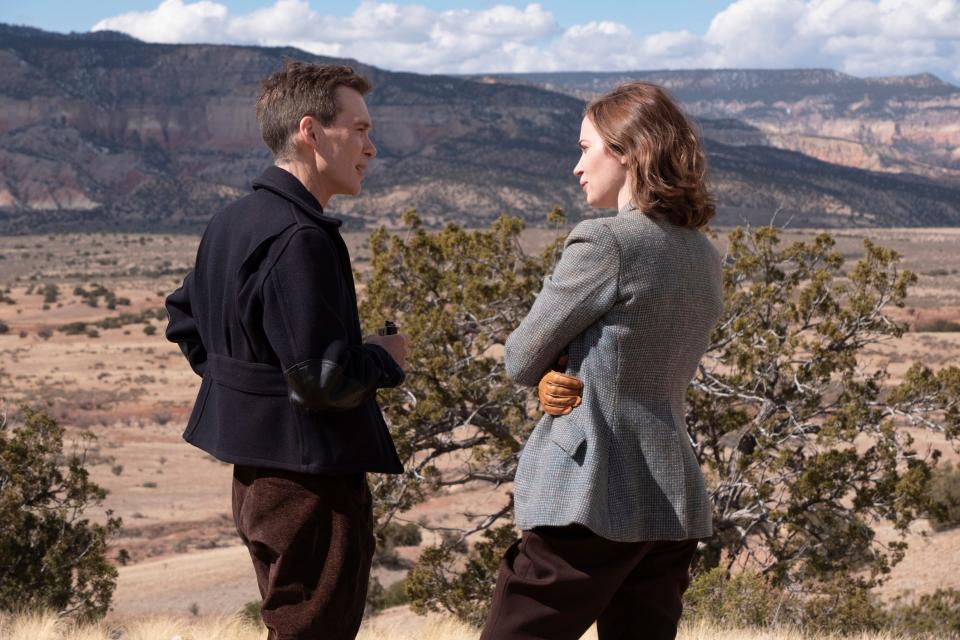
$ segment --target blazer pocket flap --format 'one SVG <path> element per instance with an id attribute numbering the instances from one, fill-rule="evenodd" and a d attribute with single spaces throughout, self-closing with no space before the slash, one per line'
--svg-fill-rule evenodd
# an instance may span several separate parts
<path id="1" fill-rule="evenodd" d="M 574 457 L 586 440 L 586 435 L 580 426 L 569 422 L 559 423 L 555 421 L 551 432 L 551 440 L 567 453 L 569 456 Z"/>

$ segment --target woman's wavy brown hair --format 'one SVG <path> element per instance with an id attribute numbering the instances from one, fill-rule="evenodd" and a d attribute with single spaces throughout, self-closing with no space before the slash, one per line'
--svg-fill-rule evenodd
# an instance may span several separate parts
<path id="1" fill-rule="evenodd" d="M 684 227 L 701 228 L 715 215 L 715 206 L 706 186 L 706 159 L 697 131 L 673 99 L 659 86 L 643 82 L 628 82 L 587 104 L 586 113 L 610 149 L 617 154 L 627 156 L 629 174 L 632 180 L 632 201 L 643 212 Z"/>

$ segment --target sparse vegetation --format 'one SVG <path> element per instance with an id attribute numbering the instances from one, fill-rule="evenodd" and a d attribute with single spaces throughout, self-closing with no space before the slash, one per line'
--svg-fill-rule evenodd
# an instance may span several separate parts
<path id="1" fill-rule="evenodd" d="M 929 495 L 932 506 L 930 513 L 931 526 L 935 532 L 960 527 L 960 468 L 956 467 L 951 463 L 947 463 L 934 471 L 929 488 Z"/>
<path id="2" fill-rule="evenodd" d="M 107 545 L 110 538 L 118 533 L 122 523 L 108 509 L 106 524 L 92 524 L 84 512 L 103 503 L 107 491 L 89 480 L 84 449 L 64 450 L 64 429 L 46 413 L 23 406 L 14 424 L 7 424 L 4 416 L 0 416 L 0 559 L 0 611 L 47 610 L 73 614 L 84 621 L 99 618 L 108 611 L 118 572 L 107 559 Z M 80 446 L 88 448 L 93 439 L 92 434 L 83 433 Z"/>
<path id="3" fill-rule="evenodd" d="M 960 638 L 960 591 L 953 589 L 937 589 L 934 593 L 922 595 L 912 603 L 897 603 L 892 609 L 890 615 L 890 627 L 896 631 L 912 637 L 925 636 L 942 639 L 953 639 Z"/>
<path id="4" fill-rule="evenodd" d="M 206 617 L 198 615 L 136 619 L 107 625 L 79 626 L 68 620 L 42 614 L 0 618 L 0 636 L 6 640 L 116 640 L 120 638 L 151 640 L 168 640 L 172 638 L 195 639 L 263 640 L 267 631 L 258 621 L 259 603 L 249 603 L 240 614 L 227 617 Z M 407 620 L 393 616 L 375 616 L 365 619 L 356 640 L 478 640 L 479 631 L 450 617 L 433 616 L 412 624 Z M 729 629 L 698 621 L 682 624 L 676 640 L 842 640 L 900 640 L 904 637 L 895 632 L 867 633 L 845 636 L 832 633 L 812 634 L 786 628 L 750 629 Z M 949 640 L 949 635 L 924 634 L 911 637 L 917 640 Z M 592 627 L 580 640 L 597 640 L 596 630 Z M 250 616 L 255 613 L 257 621 Z"/>
<path id="5" fill-rule="evenodd" d="M 127 297 L 117 297 L 113 291 L 100 284 L 94 283 L 90 285 L 90 289 L 86 289 L 82 286 L 76 286 L 73 291 L 74 295 L 81 297 L 86 305 L 93 307 L 98 307 L 100 298 L 103 298 L 107 308 L 113 310 L 119 305 L 124 306 L 128 306 L 132 303 Z"/>
<path id="6" fill-rule="evenodd" d="M 956 332 L 960 331 L 960 322 L 944 319 L 943 318 L 924 322 L 918 322 L 915 328 L 916 332 Z"/>
<path id="7" fill-rule="evenodd" d="M 879 541 L 874 528 L 885 522 L 905 537 L 910 524 L 931 508 L 928 488 L 938 455 L 919 456 L 904 425 L 927 429 L 949 440 L 960 436 L 960 368 L 951 365 L 936 372 L 917 361 L 894 388 L 885 390 L 890 377 L 884 366 L 863 368 L 858 357 L 865 348 L 903 336 L 907 326 L 890 320 L 884 309 L 902 304 L 916 276 L 899 268 L 897 253 L 865 240 L 862 259 L 849 267 L 828 233 L 780 247 L 780 233 L 772 227 L 733 231 L 729 236 L 724 272 L 725 314 L 689 393 L 688 433 L 714 497 L 715 535 L 706 541 L 698 570 L 720 569 L 727 575 L 753 570 L 775 590 L 796 595 L 798 622 L 812 628 L 831 622 L 848 630 L 875 626 L 875 604 L 868 594 L 904 556 L 904 540 Z M 394 318 L 416 346 L 403 388 L 383 394 L 383 403 L 408 474 L 381 479 L 376 488 L 383 520 L 450 487 L 472 482 L 497 484 L 513 480 L 518 454 L 538 415 L 532 390 L 519 388 L 507 379 L 500 360 L 490 355 L 523 318 L 556 256 L 557 243 L 533 258 L 521 251 L 521 222 L 502 217 L 485 231 L 466 231 L 453 224 L 434 234 L 423 229 L 415 213 L 406 216 L 411 229 L 400 237 L 380 231 L 371 236 L 372 265 L 362 315 L 372 327 Z M 475 517 L 475 524 L 452 541 L 482 532 L 484 539 L 466 554 L 447 543 L 426 549 L 410 574 L 406 589 L 415 611 L 446 611 L 474 624 L 486 615 L 499 557 L 515 536 L 508 522 L 513 507 L 508 501 Z M 854 450 L 851 441 L 870 443 Z"/>
<path id="8" fill-rule="evenodd" d="M 58 285 L 50 283 L 44 286 L 40 293 L 43 297 L 44 303 L 47 305 L 55 303 L 58 301 L 60 293 L 60 289 Z"/>

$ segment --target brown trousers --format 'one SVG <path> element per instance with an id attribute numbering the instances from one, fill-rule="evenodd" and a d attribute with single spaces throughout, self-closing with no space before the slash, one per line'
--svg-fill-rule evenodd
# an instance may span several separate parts
<path id="1" fill-rule="evenodd" d="M 538 527 L 522 533 L 522 538 L 508 549 L 501 564 L 491 609 L 480 640 L 578 640 L 596 620 L 600 640 L 674 640 L 682 610 L 681 596 L 689 585 L 689 569 L 697 544 L 695 540 L 623 543 L 606 540 L 579 524 L 562 527 Z"/>
<path id="2" fill-rule="evenodd" d="M 371 497 L 364 473 L 341 476 L 322 476 L 235 465 L 233 484 L 233 513 L 238 532 L 249 550 L 263 601 L 261 615 L 269 631 L 268 640 L 353 640 L 358 632 L 364 609 L 374 545 Z"/>

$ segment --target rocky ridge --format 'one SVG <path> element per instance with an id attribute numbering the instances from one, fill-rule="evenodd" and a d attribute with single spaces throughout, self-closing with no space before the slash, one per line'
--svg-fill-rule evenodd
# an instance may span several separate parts
<path id="1" fill-rule="evenodd" d="M 285 57 L 325 62 L 334 60 L 287 48 L 147 44 L 117 33 L 58 34 L 0 24 L 0 233 L 18 233 L 75 230 L 198 230 L 222 204 L 248 190 L 249 181 L 271 162 L 254 121 L 253 105 L 259 81 L 282 64 Z M 577 161 L 576 139 L 583 107 L 582 99 L 521 83 L 390 72 L 347 60 L 372 79 L 376 89 L 367 97 L 375 123 L 374 139 L 379 149 L 360 198 L 334 199 L 330 210 L 356 227 L 396 223 L 407 208 L 416 207 L 429 223 L 481 224 L 500 213 L 519 215 L 539 224 L 553 206 L 563 206 L 574 219 L 586 212 L 571 170 Z M 794 225 L 953 225 L 960 222 L 960 189 L 941 181 L 840 167 L 794 152 L 770 148 L 768 132 L 737 118 L 703 119 L 722 222 L 767 221 L 775 209 L 794 217 Z"/>
<path id="2" fill-rule="evenodd" d="M 598 73 L 584 72 L 529 74 L 507 74 L 485 77 L 486 81 L 521 82 L 588 99 L 628 80 L 642 80 L 664 85 L 683 102 L 689 112 L 699 117 L 736 119 L 752 126 L 764 136 L 763 144 L 799 152 L 835 164 L 876 171 L 919 174 L 960 183 L 960 88 L 929 74 L 895 77 L 859 78 L 831 70 L 693 70 Z M 755 137 L 749 137 L 739 144 L 755 144 Z"/>

